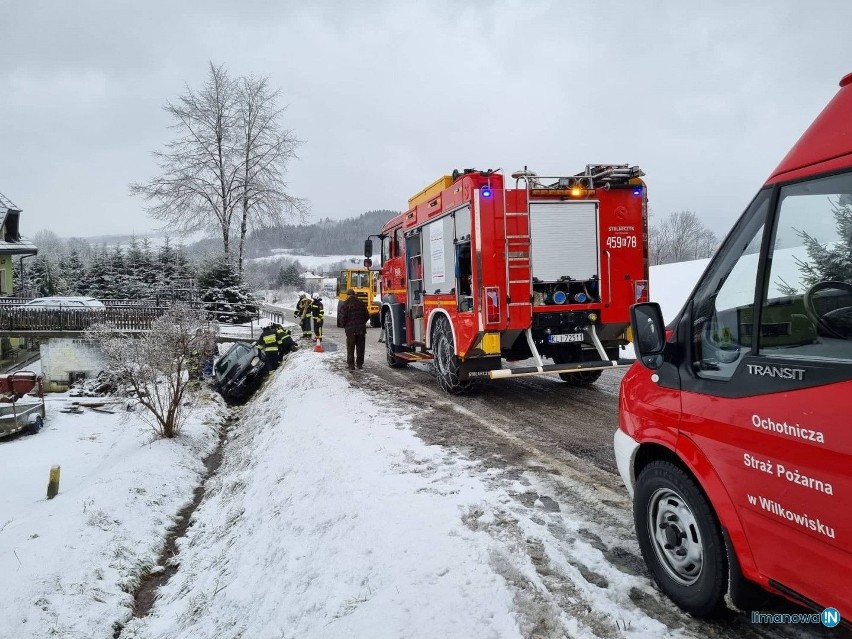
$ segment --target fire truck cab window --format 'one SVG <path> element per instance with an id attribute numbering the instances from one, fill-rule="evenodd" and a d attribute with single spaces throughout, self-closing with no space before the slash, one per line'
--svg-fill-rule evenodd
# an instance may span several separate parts
<path id="1" fill-rule="evenodd" d="M 392 249 L 392 257 L 400 257 L 402 254 L 402 248 L 404 245 L 403 232 L 402 228 L 399 228 L 395 231 L 393 244 Z"/>
<path id="2" fill-rule="evenodd" d="M 460 311 L 469 311 L 473 310 L 472 286 L 472 274 L 471 247 L 469 241 L 461 244 L 456 245 L 456 265 L 458 293 L 458 302 Z"/>
<path id="3" fill-rule="evenodd" d="M 392 237 L 383 237 L 381 245 L 381 256 L 382 264 L 386 263 L 392 256 L 392 251 L 391 251 L 393 239 Z"/>
<path id="4" fill-rule="evenodd" d="M 728 380 L 751 348 L 751 330 L 760 251 L 768 208 L 770 189 L 759 194 L 732 232 L 704 277 L 695 296 L 692 312 L 693 370 L 697 376 L 719 380 Z"/>
<path id="5" fill-rule="evenodd" d="M 852 251 L 852 172 L 837 175 L 785 186 L 780 191 L 776 226 L 770 253 L 771 260 L 765 284 L 766 300 L 761 309 L 760 353 L 776 357 L 852 361 L 852 262 L 848 259 Z"/>

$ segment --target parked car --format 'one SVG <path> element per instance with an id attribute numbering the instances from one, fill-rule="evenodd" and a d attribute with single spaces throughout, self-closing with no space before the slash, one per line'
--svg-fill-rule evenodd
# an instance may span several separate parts
<path id="1" fill-rule="evenodd" d="M 48 309 L 52 310 L 75 309 L 104 310 L 105 306 L 101 301 L 93 297 L 83 296 L 53 296 L 51 297 L 35 298 L 22 305 L 22 308 L 33 309 Z"/>
<path id="2" fill-rule="evenodd" d="M 264 354 L 253 344 L 245 342 L 235 342 L 228 350 L 216 363 L 214 369 L 217 390 L 227 401 L 236 403 L 246 401 L 260 385 L 268 369 Z"/>

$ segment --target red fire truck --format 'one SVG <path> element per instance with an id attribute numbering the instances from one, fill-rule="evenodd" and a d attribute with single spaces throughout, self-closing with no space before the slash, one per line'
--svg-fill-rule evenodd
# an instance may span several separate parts
<path id="1" fill-rule="evenodd" d="M 524 169 L 513 174 L 514 187 L 505 186 L 502 172 L 466 169 L 443 177 L 409 199 L 409 210 L 389 220 L 377 237 L 381 240 L 381 287 L 383 294 L 381 314 L 388 364 L 393 368 L 424 360 L 433 360 L 439 384 L 447 393 L 466 393 L 474 379 L 555 373 L 571 385 L 584 386 L 595 382 L 603 370 L 631 363 L 619 358 L 619 348 L 629 342 L 629 307 L 648 298 L 647 196 L 640 168 L 626 165 L 590 165 L 576 175 L 545 177 Z M 503 361 L 531 360 L 531 366 L 503 367 Z M 366 239 L 365 256 L 372 256 L 373 239 Z"/>
<path id="2" fill-rule="evenodd" d="M 727 594 L 738 607 L 754 610 L 756 584 L 818 611 L 810 622 L 833 627 L 852 618 L 852 474 L 852 216 L 852 73 L 841 80 L 839 91 L 767 180 L 728 235 L 679 313 L 666 329 L 657 303 L 638 304 L 632 308 L 637 362 L 622 379 L 618 425 L 614 444 L 619 471 L 633 497 L 636 534 L 649 570 L 664 592 L 682 608 L 696 615 L 710 615 L 724 608 Z"/>

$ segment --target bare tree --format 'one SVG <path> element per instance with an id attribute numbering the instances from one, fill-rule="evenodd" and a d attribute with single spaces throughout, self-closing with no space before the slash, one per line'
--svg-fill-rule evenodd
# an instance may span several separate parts
<path id="1" fill-rule="evenodd" d="M 708 257 L 714 252 L 719 240 L 715 233 L 706 227 L 694 212 L 688 210 L 672 213 L 658 224 L 652 225 L 650 229 L 650 257 L 652 265 L 693 260 Z"/>
<path id="2" fill-rule="evenodd" d="M 230 256 L 230 235 L 241 186 L 240 135 L 237 121 L 238 95 L 236 83 L 230 78 L 224 66 L 215 67 L 211 61 L 208 79 L 203 88 L 196 92 L 187 85 L 186 93 L 164 107 L 173 120 L 172 128 L 178 132 L 178 137 L 166 144 L 165 151 L 154 151 L 162 174 L 147 182 L 130 184 L 131 193 L 143 197 L 149 204 L 148 209 L 150 216 L 165 222 L 167 228 L 183 233 L 198 230 L 215 230 L 221 233 L 225 255 Z"/>
<path id="3" fill-rule="evenodd" d="M 238 111 L 242 148 L 242 167 L 240 181 L 240 192 L 242 207 L 239 230 L 238 271 L 243 273 L 244 245 L 249 227 L 280 226 L 288 219 L 296 218 L 303 223 L 307 213 L 307 201 L 287 194 L 285 176 L 288 161 L 297 158 L 295 150 L 301 144 L 292 131 L 282 128 L 280 120 L 286 108 L 277 105 L 281 90 L 271 90 L 267 78 L 242 77 L 238 82 L 239 107 Z"/>
<path id="4" fill-rule="evenodd" d="M 165 221 L 167 228 L 181 232 L 213 229 L 221 234 L 225 258 L 231 259 L 231 233 L 238 230 L 239 240 L 237 261 L 238 272 L 242 274 L 245 238 L 250 228 L 282 225 L 287 218 L 303 221 L 307 212 L 307 201 L 288 194 L 285 176 L 288 162 L 297 157 L 295 151 L 300 144 L 293 132 L 282 127 L 281 119 L 285 109 L 277 105 L 281 91 L 271 89 L 267 78 L 241 77 L 233 80 L 223 66 L 215 67 L 211 61 L 209 76 L 203 89 L 197 92 L 187 86 L 186 91 L 175 103 L 169 102 L 165 108 L 173 120 L 172 128 L 178 131 L 178 137 L 167 144 L 165 150 L 154 152 L 162 173 L 148 182 L 130 184 L 131 192 L 149 202 L 148 211 L 154 218 Z"/>
<path id="5" fill-rule="evenodd" d="M 94 325 L 86 334 L 99 345 L 107 361 L 108 370 L 115 379 L 129 385 L 146 411 L 149 423 L 160 437 L 172 438 L 178 435 L 186 415 L 185 396 L 189 383 L 189 370 L 215 341 L 215 328 L 209 325 L 205 312 L 178 304 L 169 308 L 161 317 L 154 321 L 150 331 L 140 336 L 126 333 L 109 324 Z"/>

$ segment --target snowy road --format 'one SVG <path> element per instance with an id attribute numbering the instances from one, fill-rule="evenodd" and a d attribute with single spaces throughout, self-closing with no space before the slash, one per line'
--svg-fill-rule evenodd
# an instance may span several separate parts
<path id="1" fill-rule="evenodd" d="M 753 625 L 746 614 L 731 614 L 721 621 L 704 622 L 685 615 L 652 587 L 635 539 L 631 503 L 617 471 L 612 448 L 612 437 L 617 425 L 618 388 L 624 371 L 606 371 L 597 383 L 585 389 L 568 386 L 556 376 L 527 377 L 479 383 L 474 394 L 456 398 L 440 391 L 428 364 L 410 365 L 403 369 L 392 369 L 385 364 L 384 344 L 378 342 L 378 330 L 370 330 L 367 349 L 370 375 L 357 376 L 353 384 L 394 404 L 409 405 L 414 429 L 426 443 L 443 445 L 483 464 L 495 481 L 508 484 L 520 478 L 535 485 L 524 491 L 510 491 L 520 511 L 524 510 L 547 531 L 532 545 L 520 535 L 518 543 L 526 541 L 531 559 L 542 574 L 546 591 L 537 594 L 564 613 L 580 618 L 600 637 L 619 636 L 624 624 L 595 610 L 594 596 L 586 600 L 583 593 L 590 587 L 619 590 L 629 585 L 628 597 L 638 610 L 684 636 L 786 637 L 838 636 L 824 629 Z M 603 565 L 591 566 L 573 558 L 578 544 L 596 548 L 606 560 Z M 768 597 L 765 610 L 798 611 L 783 600 Z M 573 530 L 565 528 L 565 521 L 582 522 Z M 334 328 L 327 335 L 343 340 Z M 493 533 L 505 535 L 505 529 Z"/>

